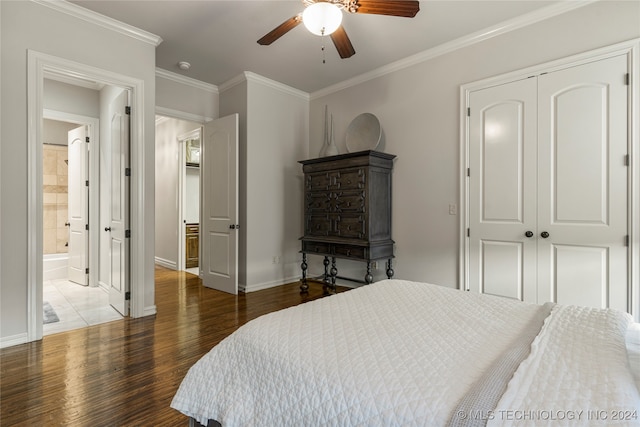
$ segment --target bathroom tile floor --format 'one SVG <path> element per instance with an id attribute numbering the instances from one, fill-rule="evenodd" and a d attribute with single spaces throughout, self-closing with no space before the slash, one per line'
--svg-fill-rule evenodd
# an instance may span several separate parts
<path id="1" fill-rule="evenodd" d="M 55 311 L 60 321 L 43 325 L 43 336 L 56 333 L 121 319 L 123 318 L 109 303 L 108 293 L 100 287 L 86 287 L 69 281 L 65 279 L 44 280 L 43 287 L 43 300 L 49 302 Z"/>

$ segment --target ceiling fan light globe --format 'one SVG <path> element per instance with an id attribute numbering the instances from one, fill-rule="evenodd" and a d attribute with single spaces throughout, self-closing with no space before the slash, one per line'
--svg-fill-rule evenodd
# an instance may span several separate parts
<path id="1" fill-rule="evenodd" d="M 342 11 L 334 4 L 326 2 L 318 2 L 307 7 L 303 12 L 302 18 L 305 26 L 311 33 L 321 36 L 324 35 L 329 35 L 335 31 L 340 27 L 342 20 Z"/>

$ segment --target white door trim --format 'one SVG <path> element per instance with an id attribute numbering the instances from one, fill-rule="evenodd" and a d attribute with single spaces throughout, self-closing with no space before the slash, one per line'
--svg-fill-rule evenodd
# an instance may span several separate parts
<path id="1" fill-rule="evenodd" d="M 116 86 L 131 90 L 132 95 L 131 134 L 131 163 L 133 172 L 131 179 L 131 276 L 131 317 L 141 317 L 149 313 L 145 313 L 144 298 L 146 284 L 153 284 L 153 277 L 146 277 L 145 266 L 146 262 L 145 245 L 145 200 L 144 179 L 145 173 L 144 134 L 144 81 L 51 55 L 29 50 L 28 55 L 27 98 L 28 120 L 28 180 L 27 187 L 28 199 L 27 232 L 28 251 L 27 256 L 27 341 L 42 339 L 42 305 L 43 301 L 42 276 L 43 232 L 42 215 L 42 147 L 43 89 L 45 74 L 56 74 L 79 80 L 98 82 L 102 84 Z"/>
<path id="2" fill-rule="evenodd" d="M 628 151 L 630 159 L 629 164 L 628 208 L 629 252 L 629 276 L 630 284 L 628 310 L 633 316 L 636 322 L 640 321 L 640 117 L 640 48 L 640 38 L 628 41 L 520 70 L 497 76 L 461 85 L 460 90 L 460 198 L 459 259 L 459 276 L 458 281 L 460 289 L 468 290 L 469 282 L 469 239 L 467 235 L 469 224 L 469 181 L 467 173 L 469 166 L 469 119 L 468 115 L 469 95 L 472 91 L 507 83 L 543 73 L 559 70 L 618 55 L 627 55 L 628 59 L 630 80 L 629 111 L 629 132 Z"/>
<path id="3" fill-rule="evenodd" d="M 43 109 L 43 118 L 88 126 L 88 130 L 90 140 L 89 147 L 89 180 L 90 184 L 89 197 L 89 218 L 92 219 L 98 218 L 99 212 L 99 190 L 98 186 L 99 180 L 99 119 L 93 117 L 85 116 L 52 110 Z M 89 286 L 98 286 L 99 257 L 97 256 L 99 248 L 99 227 L 89 227 L 89 282 Z"/>

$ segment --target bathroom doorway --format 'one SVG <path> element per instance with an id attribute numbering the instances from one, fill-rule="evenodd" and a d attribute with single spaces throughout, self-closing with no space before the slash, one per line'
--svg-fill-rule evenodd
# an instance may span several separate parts
<path id="1" fill-rule="evenodd" d="M 95 274 L 90 274 L 89 262 L 91 250 L 88 227 L 89 219 L 89 191 L 99 192 L 97 173 L 90 168 L 89 147 L 92 142 L 98 144 L 99 120 L 95 118 L 48 110 L 43 110 L 43 153 L 42 162 L 43 196 L 42 201 L 43 223 L 43 335 L 47 335 L 123 318 L 111 305 L 110 307 L 108 290 L 100 286 Z M 50 82 L 46 87 L 57 87 L 58 83 Z"/>

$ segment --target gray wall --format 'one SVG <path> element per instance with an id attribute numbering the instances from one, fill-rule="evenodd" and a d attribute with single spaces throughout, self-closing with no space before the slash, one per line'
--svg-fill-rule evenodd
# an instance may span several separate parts
<path id="1" fill-rule="evenodd" d="M 154 206 L 154 161 L 155 47 L 150 44 L 107 29 L 33 2 L 21 1 L 1 1 L 0 6 L 0 57 L 2 66 L 0 80 L 2 121 L 0 149 L 0 194 L 1 210 L 0 227 L 2 235 L 0 247 L 0 340 L 4 342 L 25 339 L 27 331 L 27 290 L 28 284 L 27 261 L 29 257 L 27 239 L 27 182 L 31 179 L 28 175 L 27 158 L 28 125 L 27 120 L 27 50 L 33 50 L 138 79 L 144 82 L 144 111 L 139 111 L 145 118 L 143 147 L 139 147 L 144 167 L 141 188 L 145 197 L 139 202 L 146 206 Z M 145 252 L 142 268 L 146 282 L 136 284 L 144 288 L 143 306 L 154 310 L 153 253 L 154 217 L 150 211 L 144 231 L 146 237 L 141 246 Z"/>
<path id="2" fill-rule="evenodd" d="M 397 155 L 393 175 L 393 237 L 396 242 L 395 277 L 433 283 L 453 287 L 458 287 L 459 216 L 448 214 L 448 204 L 459 204 L 460 165 L 460 85 L 635 38 L 640 37 L 640 2 L 613 1 L 595 3 L 552 18 L 443 55 L 424 62 L 325 96 L 313 96 L 310 109 L 310 155 L 319 153 L 322 142 L 324 105 L 334 116 L 336 142 L 341 152 L 345 152 L 345 133 L 350 121 L 360 113 L 367 112 L 375 114 L 381 122 L 385 140 L 384 151 Z M 362 267 L 341 261 L 338 266 L 340 272 L 350 276 L 362 277 Z M 311 271 L 321 271 L 321 261 L 315 260 L 310 266 Z M 376 272 L 376 279 L 382 278 L 383 270 Z"/>
<path id="3" fill-rule="evenodd" d="M 299 279 L 298 242 L 302 229 L 301 209 L 302 205 L 302 192 L 301 175 L 297 161 L 308 157 L 308 95 L 251 73 L 246 73 L 227 86 L 223 85 L 220 92 L 220 116 L 239 113 L 239 207 L 241 228 L 239 234 L 239 286 L 248 292 L 293 281 Z"/>
<path id="4" fill-rule="evenodd" d="M 99 91 L 95 89 L 91 89 L 73 85 L 49 79 L 45 79 L 43 89 L 45 96 L 43 100 L 43 107 L 44 109 L 91 117 L 99 118 L 100 113 L 99 108 Z"/>
<path id="5" fill-rule="evenodd" d="M 213 85 L 195 80 L 175 73 L 160 69 L 156 69 L 156 108 L 158 114 L 204 123 L 213 119 L 218 118 L 218 88 Z M 173 114 L 177 112 L 177 116 Z"/>
<path id="6" fill-rule="evenodd" d="M 308 94 L 297 93 L 283 86 L 277 87 L 254 77 L 249 79 L 248 92 L 246 171 L 247 180 L 246 199 L 247 203 L 246 212 L 247 216 L 245 232 L 247 233 L 246 290 L 255 290 L 298 280 L 300 273 L 298 255 L 302 224 L 303 187 L 301 169 L 297 161 L 308 157 Z"/>

